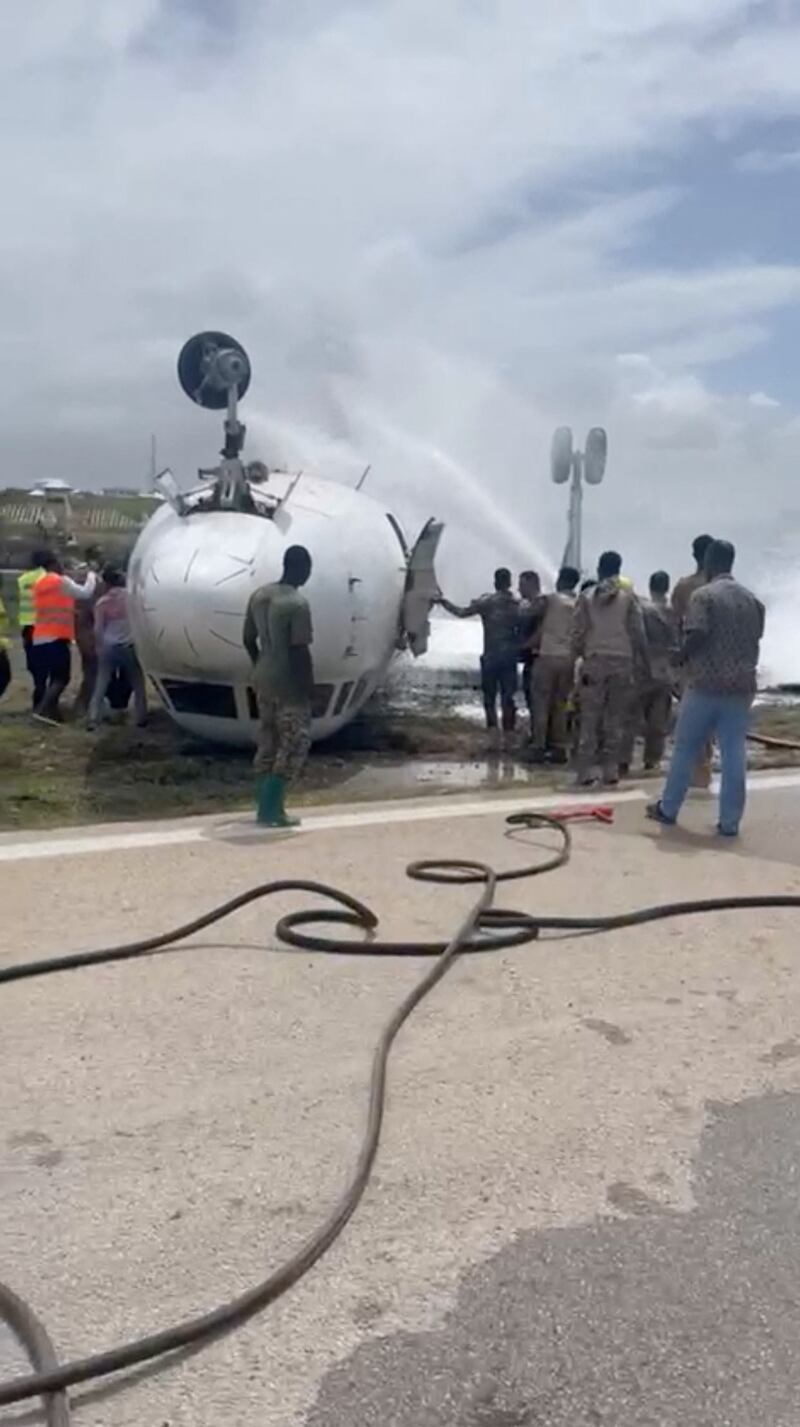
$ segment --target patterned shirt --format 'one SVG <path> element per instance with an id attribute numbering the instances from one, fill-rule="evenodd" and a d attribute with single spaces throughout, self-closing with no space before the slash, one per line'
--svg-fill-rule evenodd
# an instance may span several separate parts
<path id="1" fill-rule="evenodd" d="M 730 575 L 721 575 L 696 590 L 689 601 L 684 628 L 688 643 L 686 664 L 688 687 L 697 691 L 717 695 L 752 696 L 756 690 L 756 674 L 765 616 L 764 606 L 753 594 Z"/>
<path id="2" fill-rule="evenodd" d="M 477 598 L 468 608 L 469 614 L 479 614 L 483 623 L 484 657 L 517 659 L 520 636 L 521 611 L 519 602 L 512 592 L 496 591 Z"/>

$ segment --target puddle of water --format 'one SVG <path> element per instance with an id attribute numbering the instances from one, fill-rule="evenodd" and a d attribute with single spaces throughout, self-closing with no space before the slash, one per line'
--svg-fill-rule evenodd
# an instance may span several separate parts
<path id="1" fill-rule="evenodd" d="M 542 770 L 520 764 L 509 756 L 492 756 L 484 759 L 462 760 L 418 759 L 376 763 L 361 768 L 346 781 L 348 795 L 366 798 L 392 797 L 432 791 L 455 792 L 483 789 L 502 789 L 546 786 L 551 779 Z"/>

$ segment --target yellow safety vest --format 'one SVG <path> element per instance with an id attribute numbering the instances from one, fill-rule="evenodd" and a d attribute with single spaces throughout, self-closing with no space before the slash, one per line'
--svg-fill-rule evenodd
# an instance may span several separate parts
<path id="1" fill-rule="evenodd" d="M 18 577 L 18 624 L 20 629 L 31 626 L 35 623 L 35 612 L 33 598 L 33 587 L 45 572 L 42 566 L 26 571 Z"/>

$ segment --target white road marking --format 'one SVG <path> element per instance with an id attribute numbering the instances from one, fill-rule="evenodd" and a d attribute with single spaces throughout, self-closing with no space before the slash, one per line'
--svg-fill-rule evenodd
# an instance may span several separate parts
<path id="1" fill-rule="evenodd" d="M 638 787 L 621 791 L 590 790 L 586 793 L 554 792 L 528 797 L 522 788 L 513 798 L 488 795 L 469 800 L 431 796 L 428 801 L 390 804 L 312 814 L 304 818 L 300 835 L 312 832 L 471 817 L 505 815 L 523 808 L 538 811 L 594 803 L 617 805 L 632 802 L 643 802 L 654 795 L 655 789 Z M 238 835 L 249 841 L 268 840 L 274 834 L 256 829 L 251 816 L 187 820 L 179 825 L 163 826 L 151 823 L 137 830 L 115 831 L 113 826 L 91 832 L 63 832 L 55 834 L 0 835 L 0 863 L 6 863 L 202 843 Z M 750 794 L 800 787 L 800 770 L 757 775 L 747 783 Z"/>
<path id="2" fill-rule="evenodd" d="M 22 841 L 6 834 L 0 840 L 0 864 L 38 859 L 201 843 L 242 835 L 246 840 L 269 839 L 277 834 L 256 828 L 251 815 L 245 814 L 166 827 L 150 824 L 140 830 L 115 832 L 112 827 L 90 833 L 63 833 L 58 836 L 30 835 Z M 457 801 L 450 795 L 425 802 L 398 803 L 303 816 L 301 829 L 293 837 L 311 832 L 489 815 L 503 815 L 523 809 L 541 810 L 600 802 L 605 804 L 642 801 L 646 794 L 640 789 L 631 789 L 619 792 L 558 793 L 526 798 L 523 791 L 512 799 L 486 795 L 479 800 Z"/>

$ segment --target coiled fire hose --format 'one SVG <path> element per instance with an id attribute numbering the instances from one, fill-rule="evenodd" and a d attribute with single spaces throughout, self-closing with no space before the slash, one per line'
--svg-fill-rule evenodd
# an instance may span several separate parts
<path id="1" fill-rule="evenodd" d="M 387 1063 L 394 1040 L 406 1020 L 461 956 L 527 944 L 548 932 L 570 933 L 607 932 L 668 918 L 730 910 L 800 907 L 800 895 L 771 895 L 676 901 L 609 916 L 540 916 L 493 906 L 497 884 L 532 877 L 567 864 L 572 841 L 566 824 L 544 814 L 522 812 L 505 819 L 512 828 L 549 829 L 559 840 L 555 850 L 539 863 L 499 871 L 484 863 L 455 859 L 418 860 L 405 868 L 409 878 L 434 883 L 481 885 L 480 894 L 449 941 L 393 942 L 374 938 L 379 918 L 362 902 L 339 889 L 308 879 L 287 879 L 258 885 L 175 930 L 120 946 L 61 955 L 0 967 L 0 984 L 95 965 L 149 956 L 172 948 L 243 907 L 277 893 L 301 892 L 328 899 L 336 906 L 292 911 L 277 922 L 275 934 L 287 946 L 328 954 L 435 958 L 432 965 L 399 1004 L 381 1030 L 372 1060 L 365 1130 L 350 1179 L 324 1221 L 285 1262 L 244 1292 L 209 1311 L 104 1351 L 60 1365 L 51 1341 L 31 1306 L 0 1282 L 0 1315 L 27 1352 L 34 1372 L 0 1384 L 0 1408 L 41 1395 L 49 1427 L 70 1427 L 68 1387 L 121 1372 L 190 1347 L 203 1345 L 241 1325 L 284 1294 L 313 1267 L 337 1239 L 356 1210 L 368 1183 L 379 1144 L 385 1105 Z M 323 926 L 361 932 L 363 941 L 307 929 Z"/>

